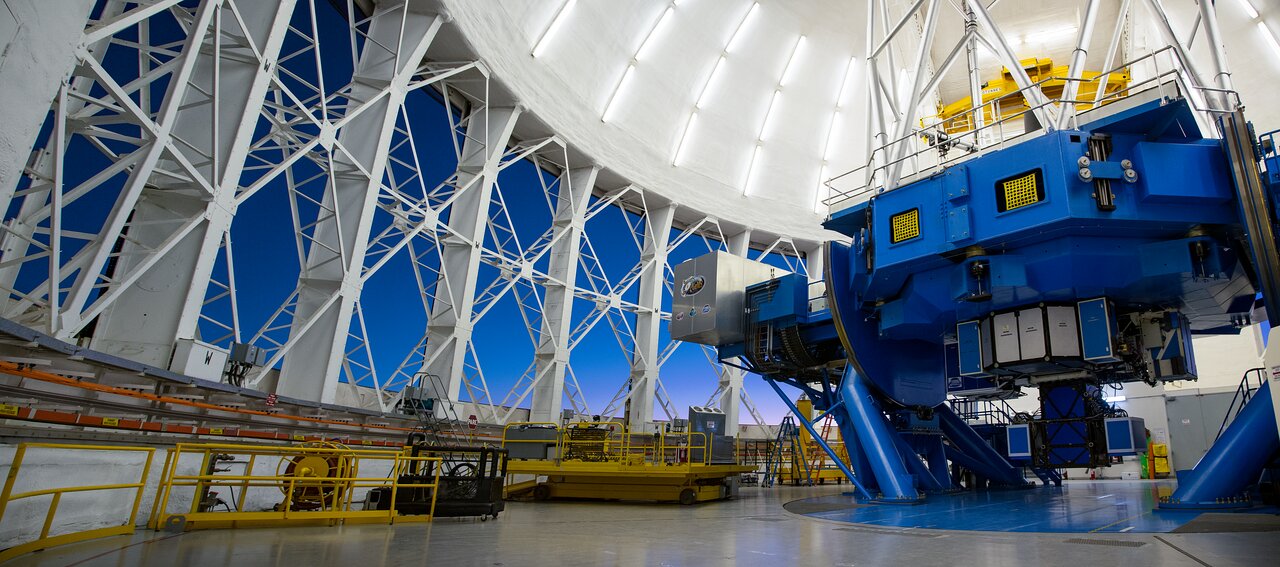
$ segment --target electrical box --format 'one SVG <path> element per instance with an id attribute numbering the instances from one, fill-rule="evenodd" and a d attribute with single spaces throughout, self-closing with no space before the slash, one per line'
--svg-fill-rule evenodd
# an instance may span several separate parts
<path id="1" fill-rule="evenodd" d="M 745 293 L 748 286 L 769 280 L 785 272 L 768 265 L 723 252 L 717 251 L 681 263 L 674 268 L 674 284 L 672 303 L 672 314 L 669 328 L 671 339 L 715 346 L 744 342 Z"/>
<path id="2" fill-rule="evenodd" d="M 701 433 L 705 436 L 705 446 L 711 449 L 710 459 L 705 458 L 701 446 L 704 442 L 699 436 L 692 436 L 690 454 L 691 461 L 696 462 L 705 460 L 712 464 L 731 464 L 736 463 L 734 443 L 734 436 L 726 430 L 726 414 L 719 408 L 691 406 L 688 412 L 688 431 L 692 433 Z"/>
<path id="3" fill-rule="evenodd" d="M 994 315 L 991 319 L 995 364 L 1012 364 L 1022 360 L 1019 339 L 1019 329 L 1016 312 L 1008 312 Z"/>
<path id="4" fill-rule="evenodd" d="M 1046 330 L 1048 337 L 1050 356 L 1058 358 L 1067 357 L 1080 357 L 1080 339 L 1077 321 L 1077 309 L 1073 306 L 1048 306 L 1044 308 L 1045 314 Z"/>
<path id="5" fill-rule="evenodd" d="M 986 319 L 978 321 L 965 321 L 957 324 L 957 339 L 959 359 L 959 376 L 985 376 L 987 367 L 991 365 L 992 352 L 989 338 L 989 324 Z"/>
<path id="6" fill-rule="evenodd" d="M 229 361 L 256 366 L 264 366 L 267 360 L 267 354 L 265 350 L 255 345 L 244 343 L 233 343 L 230 352 Z"/>
<path id="7" fill-rule="evenodd" d="M 551 460 L 556 458 L 555 446 L 559 437 L 559 429 L 552 425 L 527 424 L 508 428 L 504 434 L 503 448 L 507 450 L 509 459 Z"/>
<path id="8" fill-rule="evenodd" d="M 1118 327 L 1114 309 L 1106 298 L 1098 298 L 1078 302 L 1077 308 L 1083 359 L 1090 362 L 1101 363 L 1118 362 L 1120 359 L 1115 354 L 1113 350 Z"/>
<path id="9" fill-rule="evenodd" d="M 1006 427 L 1008 452 L 1007 457 L 1015 459 L 1025 458 L 1029 459 L 1032 455 L 1031 433 L 1029 424 L 1011 424 Z"/>
<path id="10" fill-rule="evenodd" d="M 1133 417 L 1124 417 L 1122 418 L 1106 418 L 1105 423 L 1106 440 L 1108 454 L 1114 456 L 1131 456 L 1141 453 L 1146 453 L 1147 449 L 1144 419 Z"/>
<path id="11" fill-rule="evenodd" d="M 211 344 L 192 339 L 179 339 L 176 344 L 168 370 L 196 378 L 213 381 L 221 381 L 228 358 L 228 351 Z"/>

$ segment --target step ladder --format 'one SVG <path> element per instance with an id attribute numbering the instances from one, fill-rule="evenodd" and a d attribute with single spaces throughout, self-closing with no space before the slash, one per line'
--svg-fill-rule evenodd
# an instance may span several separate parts
<path id="1" fill-rule="evenodd" d="M 804 468 L 804 484 L 813 485 L 813 478 L 800 444 L 799 430 L 793 416 L 788 415 L 784 417 L 779 426 L 778 436 L 766 462 L 766 471 L 760 485 L 764 487 L 772 487 L 779 480 L 782 470 L 784 459 L 790 460 L 793 478 L 795 478 L 797 465 Z"/>

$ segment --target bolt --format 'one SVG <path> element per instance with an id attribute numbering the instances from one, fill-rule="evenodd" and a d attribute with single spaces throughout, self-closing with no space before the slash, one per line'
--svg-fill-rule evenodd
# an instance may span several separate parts
<path id="1" fill-rule="evenodd" d="M 1078 158 L 1077 163 L 1080 168 L 1087 168 L 1091 164 L 1091 160 L 1086 156 L 1082 156 Z"/>
<path id="2" fill-rule="evenodd" d="M 1124 169 L 1132 169 L 1132 164 L 1131 160 L 1125 159 L 1121 161 L 1121 167 Z"/>
<path id="3" fill-rule="evenodd" d="M 1131 183 L 1136 182 L 1138 176 L 1135 170 L 1131 169 L 1126 169 L 1124 173 L 1125 180 Z"/>
<path id="4" fill-rule="evenodd" d="M 1092 180 L 1092 173 L 1090 169 L 1086 168 L 1081 168 L 1078 174 L 1080 179 L 1087 182 Z"/>

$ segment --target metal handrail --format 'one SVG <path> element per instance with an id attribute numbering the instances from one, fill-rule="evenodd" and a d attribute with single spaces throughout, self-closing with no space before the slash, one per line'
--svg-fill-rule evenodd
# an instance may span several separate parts
<path id="1" fill-rule="evenodd" d="M 155 450 L 153 448 L 68 444 L 36 443 L 23 443 L 18 445 L 3 491 L 0 495 L 0 521 L 4 519 L 4 514 L 10 502 L 23 499 L 48 495 L 52 496 L 39 536 L 35 540 L 16 545 L 0 551 L 0 563 L 24 554 L 60 545 L 115 535 L 126 535 L 134 533 L 137 515 Z M 80 451 L 118 451 L 147 453 L 138 482 L 47 488 L 13 494 L 13 488 L 19 476 L 26 453 L 29 448 L 46 449 L 58 449 Z M 78 531 L 54 536 L 49 535 L 63 493 L 116 490 L 133 488 L 136 492 L 128 519 L 122 525 Z"/>
<path id="2" fill-rule="evenodd" d="M 564 460 L 568 450 L 577 446 L 598 449 L 604 463 L 628 463 L 640 455 L 640 463 L 651 460 L 656 463 L 691 466 L 695 464 L 710 465 L 712 445 L 706 433 L 692 431 L 655 433 L 629 431 L 621 424 L 614 422 L 581 422 L 587 425 L 605 425 L 609 430 L 603 439 L 572 441 L 567 433 L 575 424 L 562 427 L 552 422 L 520 422 L 509 424 L 504 428 L 502 442 L 504 446 L 508 443 L 526 443 L 543 444 L 554 443 L 555 455 L 554 461 L 557 465 Z M 557 433 L 555 439 L 511 439 L 507 433 L 512 427 L 531 426 L 554 427 Z M 691 453 L 702 450 L 700 459 L 695 463 Z"/>
<path id="3" fill-rule="evenodd" d="M 436 499 L 438 495 L 443 458 L 431 456 L 413 456 L 406 450 L 353 449 L 342 447 L 261 446 L 225 444 L 179 444 L 169 450 L 147 526 L 158 530 L 172 517 L 181 517 L 187 522 L 228 522 L 233 528 L 238 521 L 258 522 L 308 520 L 384 520 L 391 524 L 400 521 L 430 521 L 433 517 Z M 387 510 L 355 510 L 353 496 L 356 488 L 384 488 L 390 488 L 390 501 L 394 503 L 399 490 L 405 488 L 431 488 L 431 501 L 427 513 L 410 518 L 399 514 L 393 503 Z M 291 458 L 299 455 L 336 456 L 344 460 L 346 475 L 302 476 L 291 474 L 253 474 L 253 465 L 257 457 Z M 212 455 L 226 453 L 250 457 L 244 474 L 177 474 L 177 464 L 183 455 L 201 455 L 203 462 L 200 470 L 208 470 Z M 222 486 L 241 489 L 234 512 L 200 511 L 199 506 L 202 494 L 208 489 Z M 251 488 L 277 487 L 284 493 L 284 500 L 272 511 L 244 511 L 246 493 Z M 294 510 L 295 489 L 316 486 L 333 489 L 332 496 L 326 496 L 321 510 Z M 169 513 L 169 503 L 175 487 L 196 489 L 189 511 Z M 360 461 L 392 461 L 391 473 L 385 477 L 358 476 Z M 424 463 L 434 463 L 432 482 L 400 482 L 401 476 Z"/>
<path id="4" fill-rule="evenodd" d="M 1220 437 L 1228 425 L 1250 400 L 1253 394 L 1265 381 L 1265 368 L 1259 367 L 1247 370 L 1243 375 L 1240 383 L 1225 414 L 1219 429 L 1215 437 L 1215 441 Z M 1255 374 L 1258 379 L 1256 387 L 1250 383 L 1250 379 Z"/>
<path id="5" fill-rule="evenodd" d="M 994 121 L 984 123 L 983 127 L 956 135 L 957 139 L 971 136 L 978 141 L 981 133 L 998 130 L 999 136 L 995 144 L 986 146 L 982 150 L 1003 149 L 1008 141 L 1032 134 L 1032 132 L 1021 132 L 1006 139 L 1004 124 L 1023 118 L 1028 113 L 1065 103 L 1091 106 L 1090 110 L 1151 90 L 1162 90 L 1166 85 L 1173 84 L 1188 93 L 1219 93 L 1235 100 L 1233 108 L 1218 108 L 1207 105 L 1201 107 L 1194 98 L 1189 99 L 1192 110 L 1207 113 L 1224 113 L 1233 111 L 1241 105 L 1238 93 L 1232 90 L 1186 84 L 1187 67 L 1180 54 L 1173 46 L 1167 46 L 1103 72 L 1092 78 L 1047 77 L 1016 91 L 1012 91 L 954 116 L 939 124 L 963 119 L 972 121 L 972 115 L 978 112 L 988 113 L 988 106 Z M 1050 100 L 1006 117 L 1000 117 L 998 105 L 1004 101 L 1050 82 L 1066 81 L 1086 84 L 1100 80 L 1110 75 L 1133 67 L 1149 60 L 1157 66 L 1157 72 L 1152 76 L 1136 83 L 1131 83 L 1117 92 L 1090 100 L 1061 98 Z M 823 185 L 832 191 L 831 195 L 821 201 L 828 209 L 876 190 L 875 178 L 893 167 L 915 160 L 922 155 L 935 151 L 935 147 L 926 147 L 910 153 L 901 158 L 875 165 L 876 152 L 887 154 L 891 149 L 934 131 L 932 126 L 928 128 L 912 128 L 908 134 L 882 144 L 871 151 L 867 164 L 823 181 Z M 837 180 L 869 171 L 867 184 L 843 192 L 832 185 Z M 917 166 L 912 175 L 920 175 L 969 158 L 975 154 L 962 154 L 956 158 L 941 159 L 938 163 L 921 168 Z M 1160 72 L 1157 56 L 1167 52 L 1175 59 L 1172 69 Z M 893 190 L 881 187 L 877 192 Z"/>

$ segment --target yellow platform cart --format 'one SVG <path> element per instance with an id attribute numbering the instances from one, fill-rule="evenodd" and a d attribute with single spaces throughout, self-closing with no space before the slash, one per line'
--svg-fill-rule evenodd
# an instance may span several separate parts
<path id="1" fill-rule="evenodd" d="M 509 451 L 508 472 L 508 495 L 531 495 L 534 499 L 575 498 L 606 500 L 648 500 L 688 504 L 730 498 L 736 495 L 739 475 L 754 468 L 733 463 L 720 464 L 705 434 L 693 432 L 663 433 L 634 433 L 615 422 L 581 422 L 561 427 L 553 423 L 513 423 L 504 428 L 503 447 Z"/>

